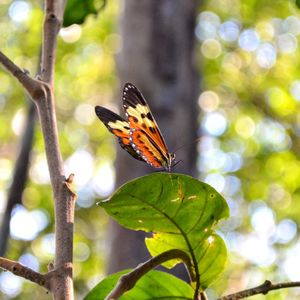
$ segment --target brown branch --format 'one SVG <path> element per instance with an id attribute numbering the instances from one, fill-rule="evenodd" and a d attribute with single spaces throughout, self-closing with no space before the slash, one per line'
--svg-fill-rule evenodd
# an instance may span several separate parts
<path id="1" fill-rule="evenodd" d="M 191 261 L 189 256 L 183 250 L 173 249 L 162 253 L 137 266 L 134 270 L 127 274 L 121 276 L 118 281 L 115 287 L 107 296 L 104 300 L 114 300 L 118 299 L 127 291 L 133 288 L 138 280 L 144 275 L 151 270 L 165 262 L 172 259 L 179 259 L 183 261 L 187 267 L 191 278 L 194 278 L 194 274 Z"/>
<path id="2" fill-rule="evenodd" d="M 29 76 L 27 71 L 23 70 L 16 65 L 5 55 L 0 51 L 0 63 L 5 67 L 7 71 L 13 75 L 21 84 L 27 92 L 31 97 L 33 99 L 39 99 L 42 95 L 42 83 L 37 80 L 34 79 Z"/>
<path id="3" fill-rule="evenodd" d="M 32 78 L 25 72 L 17 66 L 2 53 L 0 51 L 0 62 L 22 85 L 32 98 L 37 106 L 45 144 L 46 155 L 55 202 L 55 228 L 56 246 L 54 268 L 52 275 L 47 277 L 54 299 L 73 300 L 73 281 L 72 277 L 73 261 L 72 255 L 73 251 L 73 229 L 74 217 L 75 195 L 69 187 L 70 179 L 66 180 L 63 169 L 63 163 L 59 145 L 54 101 L 53 84 L 56 47 L 56 38 L 62 22 L 61 22 L 66 0 L 45 0 L 45 16 L 42 47 L 42 51 L 41 74 L 38 80 Z"/>
<path id="4" fill-rule="evenodd" d="M 43 39 L 41 73 L 41 80 L 48 84 L 44 86 L 45 96 L 44 101 L 37 101 L 36 103 L 38 108 L 45 144 L 47 160 L 55 199 L 55 218 L 56 238 L 55 242 L 56 248 L 55 252 L 54 269 L 58 272 L 57 276 L 53 276 L 51 281 L 52 291 L 56 300 L 61 299 L 68 300 L 73 298 L 73 235 L 75 195 L 70 189 L 69 184 L 64 175 L 62 159 L 59 144 L 53 92 L 53 84 L 57 35 L 62 23 L 62 18 L 66 1 L 64 0 L 45 0 L 45 19 L 44 24 Z"/>
<path id="5" fill-rule="evenodd" d="M 50 288 L 48 284 L 49 283 L 46 279 L 47 274 L 46 276 L 33 270 L 15 261 L 14 261 L 0 257 L 0 268 L 9 271 L 14 274 L 29 280 L 49 290 Z"/>
<path id="6" fill-rule="evenodd" d="M 57 35 L 61 26 L 61 21 L 58 16 L 58 12 L 60 11 L 57 7 L 60 1 L 52 1 L 47 0 L 45 3 L 45 17 L 43 35 L 42 63 L 41 74 L 41 78 L 46 82 L 53 86 L 54 74 L 55 61 L 56 53 Z"/>
<path id="7" fill-rule="evenodd" d="M 276 290 L 285 288 L 296 287 L 300 287 L 300 282 L 290 282 L 274 284 L 271 281 L 267 280 L 264 283 L 256 287 L 252 288 L 232 294 L 216 299 L 219 300 L 236 300 L 245 298 L 260 294 L 264 294 L 265 295 L 269 292 L 273 290 Z"/>

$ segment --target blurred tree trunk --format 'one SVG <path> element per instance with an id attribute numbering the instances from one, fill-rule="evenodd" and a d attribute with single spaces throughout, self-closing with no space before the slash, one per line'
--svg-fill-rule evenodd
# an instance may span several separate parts
<path id="1" fill-rule="evenodd" d="M 184 161 L 177 166 L 175 171 L 196 176 L 196 143 L 190 144 L 197 138 L 197 103 L 199 79 L 195 69 L 194 53 L 195 47 L 194 31 L 196 20 L 198 1 L 190 0 L 124 0 L 121 15 L 121 26 L 122 49 L 117 59 L 121 88 L 125 82 L 131 82 L 139 88 L 147 100 L 164 136 L 170 152 L 174 152 L 178 146 L 187 145 L 176 153 L 177 160 Z M 144 234 L 140 232 L 132 232 L 120 227 L 117 223 L 111 222 L 109 235 L 111 243 L 108 271 L 110 273 L 129 267 L 133 267 L 149 258 L 144 242 Z M 127 181 L 155 170 L 143 163 L 135 160 L 129 156 L 126 152 L 119 149 L 117 161 L 117 186 Z"/>
<path id="2" fill-rule="evenodd" d="M 7 202 L 4 214 L 2 220 L 0 230 L 0 256 L 4 256 L 6 251 L 9 237 L 9 228 L 11 216 L 12 211 L 16 204 L 20 204 L 21 202 L 23 192 L 26 184 L 30 158 L 34 135 L 34 130 L 36 115 L 36 108 L 34 103 L 28 98 L 28 109 L 25 127 L 23 134 L 22 139 L 20 146 L 20 151 L 16 160 L 13 173 L 12 183 L 9 189 Z"/>

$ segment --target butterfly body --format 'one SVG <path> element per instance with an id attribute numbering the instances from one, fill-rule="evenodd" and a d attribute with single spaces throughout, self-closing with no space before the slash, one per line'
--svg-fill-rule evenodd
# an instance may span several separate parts
<path id="1" fill-rule="evenodd" d="M 126 83 L 123 90 L 123 105 L 125 112 L 126 120 L 108 109 L 98 106 L 96 106 L 95 110 L 98 117 L 108 129 L 111 132 L 118 137 L 118 140 L 122 148 L 124 149 L 135 158 L 143 161 L 155 168 L 162 168 L 170 171 L 175 162 L 175 155 L 168 151 L 166 144 L 148 105 L 145 99 L 139 90 L 132 83 Z"/>

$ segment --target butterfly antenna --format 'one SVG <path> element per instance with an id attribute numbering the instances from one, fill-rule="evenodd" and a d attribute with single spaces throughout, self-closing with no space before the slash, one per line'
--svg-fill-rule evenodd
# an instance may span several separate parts
<path id="1" fill-rule="evenodd" d="M 183 163 L 185 162 L 182 160 L 178 160 L 180 161 L 177 161 L 173 164 L 171 168 L 174 169 L 172 168 L 176 169 L 175 168 L 178 164 L 182 162 Z"/>
<path id="2" fill-rule="evenodd" d="M 200 141 L 201 139 L 201 137 L 198 138 L 193 141 L 193 142 L 186 144 L 181 145 L 181 146 L 176 149 L 175 149 L 174 153 L 175 153 L 179 150 L 186 147 L 193 145 L 195 143 Z M 176 165 L 178 163 L 177 161 Z"/>

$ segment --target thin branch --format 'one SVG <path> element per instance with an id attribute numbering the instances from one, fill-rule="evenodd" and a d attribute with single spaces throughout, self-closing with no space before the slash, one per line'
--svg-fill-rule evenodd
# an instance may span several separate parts
<path id="1" fill-rule="evenodd" d="M 66 179 L 64 175 L 63 164 L 59 143 L 54 100 L 53 84 L 56 47 L 56 38 L 60 28 L 66 0 L 45 0 L 45 16 L 42 47 L 42 56 L 40 80 L 33 79 L 24 71 L 17 66 L 2 53 L 0 51 L 0 63 L 15 77 L 16 77 L 30 95 L 37 106 L 44 139 L 47 160 L 55 203 L 55 241 L 56 247 L 55 254 L 54 269 L 51 276 L 47 277 L 54 299 L 73 300 L 73 281 L 72 277 L 73 263 L 73 234 L 75 195 L 72 191 L 69 186 L 71 179 Z"/>
<path id="2" fill-rule="evenodd" d="M 265 295 L 269 292 L 273 290 L 295 287 L 300 287 L 300 282 L 290 282 L 274 284 L 271 281 L 267 280 L 264 283 L 256 287 L 245 290 L 216 299 L 219 300 L 236 300 L 245 298 L 260 294 L 264 294 Z"/>
<path id="3" fill-rule="evenodd" d="M 104 300 L 114 300 L 118 299 L 127 291 L 133 288 L 138 280 L 144 275 L 151 270 L 165 262 L 172 259 L 179 259 L 183 261 L 187 267 L 191 278 L 194 278 L 194 274 L 190 258 L 187 253 L 181 250 L 173 249 L 162 253 L 157 256 L 150 259 L 144 263 L 137 266 L 134 270 L 127 274 L 123 275 L 119 278 L 118 282 L 113 290 L 107 296 Z"/>
<path id="4" fill-rule="evenodd" d="M 45 97 L 45 101 L 37 101 L 37 103 L 45 144 L 47 159 L 55 201 L 55 226 L 56 230 L 55 241 L 56 248 L 55 253 L 54 269 L 60 273 L 60 276 L 53 277 L 53 291 L 55 299 L 73 299 L 73 278 L 72 274 L 73 268 L 73 234 L 75 201 L 76 197 L 70 188 L 70 183 L 71 179 L 65 179 L 62 158 L 59 144 L 55 108 L 53 86 L 54 73 L 56 50 L 56 43 L 57 35 L 61 26 L 66 0 L 45 0 L 45 20 L 44 22 L 41 73 L 41 79 L 49 84 L 45 88 L 46 93 Z"/>
<path id="5" fill-rule="evenodd" d="M 0 51 L 0 63 L 5 67 L 7 71 L 13 75 L 21 84 L 32 98 L 33 99 L 39 99 L 42 95 L 42 83 L 39 81 L 34 79 L 29 76 L 27 71 L 23 70 L 16 65 L 4 54 Z"/>
<path id="6" fill-rule="evenodd" d="M 33 270 L 15 261 L 14 261 L 0 257 L 0 268 L 9 271 L 14 274 L 29 280 L 45 288 L 50 291 L 50 288 L 48 284 L 48 280 L 46 280 L 46 275 L 44 275 Z"/>
<path id="7" fill-rule="evenodd" d="M 56 221 L 56 227 L 61 229 L 56 231 L 56 250 L 59 255 L 56 255 L 55 262 L 55 267 L 66 264 L 72 264 L 73 258 L 73 241 L 74 217 L 76 194 L 72 190 L 70 185 L 75 174 L 71 174 L 63 183 L 60 188 L 61 190 L 61 198 L 66 202 L 60 207 L 64 209 L 57 210 Z"/>
<path id="8" fill-rule="evenodd" d="M 41 78 L 46 82 L 53 86 L 54 74 L 55 61 L 56 53 L 57 35 L 61 26 L 61 20 L 59 20 L 58 13 L 59 9 L 57 9 L 58 1 L 45 1 L 45 17 L 43 35 L 42 63 L 41 74 Z"/>

